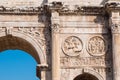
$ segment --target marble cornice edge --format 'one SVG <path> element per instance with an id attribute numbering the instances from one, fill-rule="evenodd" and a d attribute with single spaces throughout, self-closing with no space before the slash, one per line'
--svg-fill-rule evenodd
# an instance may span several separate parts
<path id="1" fill-rule="evenodd" d="M 118 1 L 113 1 L 111 2 L 107 2 L 105 5 L 106 10 L 109 11 L 120 11 L 120 1 L 116 2 Z"/>
<path id="2" fill-rule="evenodd" d="M 99 6 L 87 6 L 73 5 L 65 5 L 61 2 L 54 2 L 50 4 L 47 4 L 47 5 L 49 9 L 47 10 L 52 11 L 56 11 L 61 15 L 103 15 L 105 12 L 105 8 L 104 10 L 105 7 L 101 5 Z"/>
<path id="3" fill-rule="evenodd" d="M 92 5 L 83 6 L 79 5 L 66 5 L 61 2 L 54 2 L 50 3 L 47 3 L 41 6 L 35 7 L 10 7 L 0 6 L 0 14 L 36 14 L 47 13 L 47 14 L 52 12 L 50 11 L 56 11 L 61 15 L 105 15 L 107 11 L 108 12 L 111 11 L 120 10 L 120 2 L 106 2 L 105 5 L 94 6 Z"/>
<path id="4" fill-rule="evenodd" d="M 84 5 L 86 6 L 76 5 L 65 5 L 61 2 L 53 2 L 49 4 L 47 4 L 47 6 L 49 9 L 47 10 L 52 11 L 57 11 L 59 14 L 64 15 L 106 15 L 106 13 L 108 13 L 110 11 L 120 10 L 120 2 L 106 2 L 105 5 L 97 5 L 99 6 L 95 5 L 97 6 L 91 5 L 86 5 L 88 6 Z"/>
<path id="5" fill-rule="evenodd" d="M 36 7 L 10 7 L 0 6 L 0 14 L 5 14 L 3 15 L 8 14 L 14 14 L 18 15 L 23 14 L 27 14 L 28 15 L 29 14 L 31 15 L 34 14 L 32 15 L 37 14 L 41 14 L 43 11 L 43 7 L 38 7 L 40 6 Z"/>

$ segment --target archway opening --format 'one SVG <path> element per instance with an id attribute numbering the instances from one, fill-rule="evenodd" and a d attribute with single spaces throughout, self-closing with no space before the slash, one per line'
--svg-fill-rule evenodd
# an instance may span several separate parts
<path id="1" fill-rule="evenodd" d="M 45 55 L 44 55 L 42 50 L 41 47 L 38 42 L 29 36 L 24 36 L 23 34 L 19 34 L 17 37 L 17 35 L 13 35 L 1 36 L 0 39 L 0 52 L 7 50 L 21 50 L 26 52 L 33 57 L 38 65 L 42 65 L 46 63 L 45 59 Z M 37 70 L 36 74 L 40 79 L 41 74 L 38 74 L 38 70 Z M 37 67 L 33 68 L 36 69 L 36 68 Z"/>
<path id="2" fill-rule="evenodd" d="M 28 53 L 21 50 L 7 50 L 0 52 L 0 77 L 1 75 L 0 80 L 39 80 L 39 78 L 37 78 L 36 73 L 36 67 L 37 63 L 35 59 L 29 54 Z"/>
<path id="3" fill-rule="evenodd" d="M 74 78 L 74 80 L 98 80 L 98 78 L 97 78 L 93 75 L 87 73 L 83 73 L 85 74 L 82 74 Z"/>
<path id="4" fill-rule="evenodd" d="M 33 56 L 35 60 L 36 60 L 39 65 L 40 63 L 40 56 L 37 54 L 41 54 L 37 52 L 34 46 L 37 46 L 35 45 L 30 44 L 33 43 L 28 40 L 30 39 L 26 39 L 26 40 L 20 37 L 13 36 L 11 35 L 6 35 L 8 36 L 4 36 L 0 37 L 0 52 L 6 50 L 13 49 L 11 50 L 16 50 L 17 49 L 22 50 L 28 53 L 32 56 Z"/>

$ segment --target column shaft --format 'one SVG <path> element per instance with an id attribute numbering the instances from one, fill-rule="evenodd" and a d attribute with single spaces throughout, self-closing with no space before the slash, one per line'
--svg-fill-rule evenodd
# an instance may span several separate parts
<path id="1" fill-rule="evenodd" d="M 113 12 L 115 11 L 111 12 L 111 17 L 109 21 L 111 21 L 108 23 L 112 23 L 109 25 L 111 26 L 112 38 L 112 46 L 113 60 L 113 80 L 120 80 L 120 32 L 119 19 L 119 12 L 115 12 L 117 11 Z"/>
<path id="2" fill-rule="evenodd" d="M 59 75 L 60 71 L 60 58 L 59 51 L 60 53 L 59 48 L 59 43 L 60 45 L 59 40 L 59 19 L 58 18 L 59 16 L 57 12 L 53 12 L 52 15 L 52 19 L 51 17 L 52 21 L 51 19 L 52 23 L 52 27 L 51 25 L 52 33 L 51 31 L 52 35 L 52 80 L 60 80 L 60 73 Z"/>
<path id="3" fill-rule="evenodd" d="M 114 76 L 114 80 L 120 80 L 120 34 L 112 34 L 112 42 L 113 56 L 113 76 L 114 74 L 113 78 Z"/>
<path id="4" fill-rule="evenodd" d="M 59 80 L 59 68 L 60 70 L 59 65 L 60 67 L 59 62 L 60 64 L 59 60 L 60 62 L 59 55 L 59 49 L 58 51 L 59 46 L 58 41 L 59 43 L 59 37 L 58 36 L 60 35 L 56 34 L 53 33 L 52 36 L 52 80 Z"/>

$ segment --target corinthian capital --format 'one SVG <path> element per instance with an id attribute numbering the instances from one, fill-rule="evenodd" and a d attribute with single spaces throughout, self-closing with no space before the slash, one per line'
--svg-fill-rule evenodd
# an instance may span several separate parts
<path id="1" fill-rule="evenodd" d="M 120 29 L 119 31 L 120 27 L 119 24 L 113 24 L 112 23 L 111 28 L 112 33 L 120 33 Z"/>
<path id="2" fill-rule="evenodd" d="M 59 33 L 59 27 L 60 25 L 56 23 L 55 23 L 51 25 L 52 32 L 55 33 Z"/>

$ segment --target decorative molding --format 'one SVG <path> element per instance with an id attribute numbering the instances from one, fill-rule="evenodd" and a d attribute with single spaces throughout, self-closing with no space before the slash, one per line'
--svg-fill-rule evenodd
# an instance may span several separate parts
<path id="1" fill-rule="evenodd" d="M 27 35 L 30 37 L 33 37 L 35 41 L 37 41 L 41 46 L 43 50 L 44 52 L 46 48 L 46 44 L 47 45 L 49 44 L 46 42 L 49 42 L 45 40 L 45 37 L 43 33 L 44 29 L 45 28 L 33 27 L 0 27 L 0 32 L 5 32 L 6 35 L 12 35 L 12 32 L 16 32 Z M 44 34 L 46 35 L 49 33 Z"/>
<path id="2" fill-rule="evenodd" d="M 104 26 L 102 25 L 105 25 L 105 22 L 100 22 L 100 24 L 96 23 L 93 21 L 87 21 L 89 22 L 85 21 L 87 22 L 81 21 L 61 21 L 61 27 L 64 28 L 64 27 L 67 28 L 65 27 L 69 28 L 67 27 L 72 28 L 76 28 L 80 27 L 85 28 L 90 28 L 88 27 L 93 28 L 97 28 L 95 27 L 99 28 L 103 28 Z M 102 20 L 100 21 L 104 21 L 106 20 Z"/>
<path id="3" fill-rule="evenodd" d="M 6 29 L 6 35 L 12 35 L 12 31 L 13 27 L 5 27 Z"/>
<path id="4" fill-rule="evenodd" d="M 93 70 L 88 68 L 84 68 L 83 71 L 83 73 L 88 73 L 93 75 L 99 79 L 97 80 L 104 80 L 103 76 L 99 73 Z"/>
<path id="5" fill-rule="evenodd" d="M 38 64 L 37 67 L 38 70 L 43 71 L 49 70 L 48 69 L 48 64 Z"/>
<path id="6" fill-rule="evenodd" d="M 38 7 L 40 6 L 36 7 L 21 7 L 23 8 L 19 7 L 10 7 L 0 6 L 0 14 L 38 14 L 42 12 L 43 12 L 43 7 Z"/>
<path id="7" fill-rule="evenodd" d="M 37 40 L 38 40 L 38 44 L 39 42 L 43 47 L 45 44 L 45 40 L 43 34 L 42 32 L 41 34 L 42 30 L 42 29 L 34 27 L 28 28 L 22 27 L 18 27 L 18 32 L 20 32 L 31 35 L 33 37 Z"/>
<path id="8" fill-rule="evenodd" d="M 13 27 L 9 26 L 7 27 L 0 27 L 0 31 L 2 34 L 2 32 L 6 35 L 11 35 L 11 37 L 14 33 L 15 32 L 26 35 L 34 39 L 35 42 L 40 43 L 38 45 L 41 47 L 44 52 L 45 53 L 49 53 L 49 51 L 47 51 L 51 48 L 49 48 L 50 44 L 49 45 L 50 37 L 47 37 L 46 38 L 46 34 L 48 36 L 49 34 L 49 33 L 48 29 L 39 27 Z"/>
<path id="9" fill-rule="evenodd" d="M 113 24 L 112 23 L 111 28 L 112 33 L 117 34 L 119 34 L 120 32 L 120 25 L 118 24 Z"/>
<path id="10" fill-rule="evenodd" d="M 118 33 L 118 29 L 119 25 L 117 24 L 113 24 L 112 23 L 111 28 L 112 33 Z"/>
<path id="11" fill-rule="evenodd" d="M 88 40 L 87 50 L 90 55 L 95 56 L 101 56 L 105 54 L 107 50 L 107 44 L 105 40 L 101 37 L 97 36 L 93 36 L 95 37 L 90 38 L 89 42 Z"/>
<path id="12" fill-rule="evenodd" d="M 119 1 L 115 1 L 111 2 L 108 1 L 108 3 L 107 1 L 105 5 L 93 6 L 88 6 L 74 5 L 65 5 L 61 2 L 54 2 L 50 4 L 46 5 L 48 6 L 47 9 L 50 13 L 50 11 L 55 11 L 59 12 L 60 15 L 106 15 L 107 13 L 111 13 L 108 11 L 111 11 L 120 10 L 120 2 Z"/>
<path id="13" fill-rule="evenodd" d="M 77 56 L 81 53 L 83 46 L 83 44 L 81 40 L 79 40 L 81 39 L 75 36 L 69 36 L 71 37 L 67 37 L 63 43 L 62 45 L 62 49 L 65 54 L 69 56 Z"/>
<path id="14" fill-rule="evenodd" d="M 45 28 L 45 24 L 44 23 L 36 22 L 8 22 L 10 21 L 6 22 L 2 22 L 1 20 L 0 25 L 0 27 L 12 27 L 10 26 L 15 27 L 26 27 L 27 28 L 34 27 L 38 28 L 37 27 L 41 28 Z M 21 24 L 22 24 L 22 25 L 21 26 Z"/>
<path id="15" fill-rule="evenodd" d="M 118 1 L 109 1 L 105 4 L 105 8 L 108 10 L 106 11 L 113 11 L 120 10 L 120 2 Z"/>
<path id="16" fill-rule="evenodd" d="M 18 28 L 13 27 L 12 30 L 12 37 L 11 34 L 7 36 L 6 35 L 6 27 L 0 27 L 0 34 L 1 32 L 0 37 L 3 37 L 3 39 L 0 39 L 4 41 L 3 42 L 6 42 L 8 40 L 5 38 L 10 38 L 10 42 L 11 40 L 10 45 L 9 47 L 8 42 L 6 43 L 2 43 L 2 42 L 1 40 L 2 45 L 3 44 L 6 44 L 1 47 L 1 52 L 3 48 L 4 49 L 10 49 L 8 48 L 13 49 L 17 49 L 15 48 L 21 49 L 26 51 L 32 55 L 33 55 L 33 56 L 36 60 L 38 63 L 43 64 L 47 63 L 46 58 L 47 55 L 46 54 L 44 49 L 45 49 L 47 48 L 42 48 L 44 47 L 40 44 L 39 43 L 36 38 L 27 33 L 20 31 L 18 31 Z"/>
<path id="17" fill-rule="evenodd" d="M 36 73 L 37 77 L 39 77 L 41 79 L 46 76 L 43 76 L 42 72 L 43 73 L 44 71 L 44 74 L 47 70 L 48 72 L 48 65 L 46 64 L 38 64 L 36 67 Z"/>
<path id="18" fill-rule="evenodd" d="M 55 23 L 56 24 L 53 24 L 51 25 L 52 33 L 59 33 L 60 28 L 59 30 L 60 25 Z"/>
<path id="19" fill-rule="evenodd" d="M 69 14 L 73 15 L 71 14 L 76 15 L 103 15 L 104 13 L 104 7 L 98 6 L 100 7 L 96 6 L 83 6 L 75 5 L 75 7 L 74 5 L 72 9 L 68 6 L 63 7 L 59 12 L 61 15 L 71 15 Z"/>
<path id="20" fill-rule="evenodd" d="M 86 34 L 84 33 L 91 34 L 104 34 L 108 33 L 108 29 L 106 28 L 89 28 L 91 27 L 82 28 L 78 27 L 74 28 L 70 28 L 66 27 L 68 28 L 60 28 L 60 33 L 66 33 L 64 34 L 68 33 L 72 33 L 73 34 L 75 33 L 84 34 L 82 33 Z"/>
<path id="21" fill-rule="evenodd" d="M 0 14 L 39 14 L 43 12 L 46 12 L 47 14 L 51 11 L 57 11 L 61 14 L 59 15 L 105 15 L 106 11 L 107 9 L 107 11 L 112 10 L 120 10 L 120 2 L 107 2 L 105 5 L 101 6 L 103 5 L 97 6 L 89 6 L 73 5 L 65 5 L 61 2 L 53 2 L 51 3 L 42 5 L 44 6 L 32 7 L 10 7 L 0 6 Z"/>
<path id="22" fill-rule="evenodd" d="M 78 14 L 83 15 L 99 15 L 97 14 L 102 15 L 106 12 L 105 11 L 104 6 L 87 6 L 73 5 L 65 5 L 61 2 L 54 2 L 52 3 L 47 5 L 49 9 L 47 10 L 53 11 L 57 11 L 61 14 L 59 15 L 80 15 Z"/>

